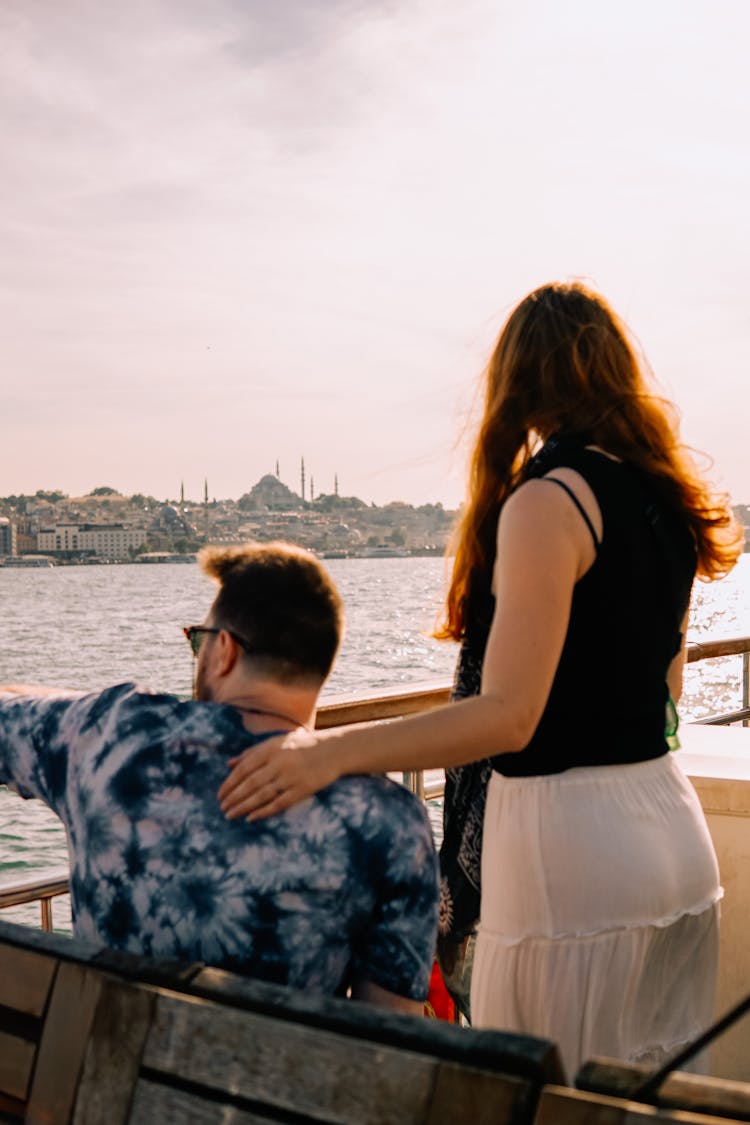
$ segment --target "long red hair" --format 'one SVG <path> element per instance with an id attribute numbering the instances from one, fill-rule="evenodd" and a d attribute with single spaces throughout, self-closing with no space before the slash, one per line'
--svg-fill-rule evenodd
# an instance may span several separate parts
<path id="1" fill-rule="evenodd" d="M 493 564 L 497 519 L 503 502 L 521 480 L 526 465 L 540 441 L 554 433 L 585 436 L 587 441 L 649 473 L 664 501 L 684 513 L 696 540 L 699 575 L 709 580 L 724 576 L 735 563 L 741 550 L 742 535 L 726 496 L 713 492 L 680 442 L 674 407 L 650 389 L 622 323 L 601 296 L 579 283 L 550 283 L 530 293 L 509 315 L 487 368 L 484 411 L 470 465 L 467 502 L 455 535 L 455 558 L 444 620 L 436 636 L 460 640 L 466 632 L 475 578 Z"/>

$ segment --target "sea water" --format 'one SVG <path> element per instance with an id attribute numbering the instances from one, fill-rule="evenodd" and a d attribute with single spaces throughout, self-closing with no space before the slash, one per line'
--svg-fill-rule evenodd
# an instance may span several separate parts
<path id="1" fill-rule="evenodd" d="M 0 569 L 0 682 L 31 683 L 91 690 L 128 680 L 187 697 L 191 689 L 192 660 L 180 627 L 202 622 L 216 589 L 194 565 L 133 565 Z M 428 683 L 450 682 L 457 648 L 430 638 L 445 594 L 446 562 L 431 558 L 333 559 L 326 563 L 344 598 L 347 622 L 343 646 L 323 698 Z M 0 883 L 67 864 L 65 834 L 57 818 L 37 801 L 23 801 L 0 787 Z M 695 584 L 688 639 L 694 641 L 750 635 L 750 556 L 744 555 L 730 577 L 716 584 Z M 680 709 L 683 720 L 737 708 L 741 700 L 741 659 L 731 656 L 688 666 Z M 39 924 L 38 904 L 4 910 L 2 919 Z M 70 928 L 68 899 L 57 899 L 54 908 L 55 928 Z"/>

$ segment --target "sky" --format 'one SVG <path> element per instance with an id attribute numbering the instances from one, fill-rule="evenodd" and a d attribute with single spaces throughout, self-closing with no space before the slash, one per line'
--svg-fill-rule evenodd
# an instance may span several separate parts
<path id="1" fill-rule="evenodd" d="M 631 326 L 663 391 L 680 406 L 684 441 L 709 455 L 707 474 L 737 502 L 750 502 L 746 425 L 750 361 L 750 73 L 746 60 L 750 15 L 748 0 L 513 0 L 2 0 L 0 15 L 0 495 L 56 488 L 75 496 L 102 485 L 174 499 L 184 481 L 186 497 L 238 497 L 278 464 L 282 480 L 298 489 L 302 456 L 316 493 L 339 491 L 371 502 L 460 503 L 480 376 L 507 313 L 530 289 L 557 277 L 582 277 L 600 289 Z"/>

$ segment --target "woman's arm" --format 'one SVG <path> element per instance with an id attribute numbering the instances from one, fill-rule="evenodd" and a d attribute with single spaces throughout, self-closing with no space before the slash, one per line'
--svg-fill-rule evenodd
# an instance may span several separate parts
<path id="1" fill-rule="evenodd" d="M 249 815 L 256 819 L 283 810 L 345 774 L 456 766 L 501 753 L 521 751 L 531 739 L 547 700 L 565 638 L 574 584 L 594 559 L 590 535 L 575 508 L 562 490 L 543 481 L 531 481 L 521 487 L 505 504 L 498 527 L 497 558 L 494 575 L 496 607 L 486 651 L 480 696 L 390 724 L 312 732 L 297 731 L 270 740 L 230 763 L 234 768 L 218 792 L 223 810 L 231 818 Z"/>
<path id="2" fill-rule="evenodd" d="M 685 614 L 681 627 L 682 640 L 680 650 L 671 663 L 667 675 L 667 683 L 673 702 L 678 703 L 682 693 L 683 681 L 683 674 L 686 656 L 686 638 L 689 616 L 689 608 Z"/>

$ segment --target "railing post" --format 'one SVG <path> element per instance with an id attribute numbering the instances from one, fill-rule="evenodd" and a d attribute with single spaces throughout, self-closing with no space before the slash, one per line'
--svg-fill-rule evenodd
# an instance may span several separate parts
<path id="1" fill-rule="evenodd" d="M 52 903 L 51 899 L 47 897 L 43 897 L 40 901 L 41 911 L 41 923 L 43 931 L 51 932 L 53 928 L 52 915 Z"/>
<path id="2" fill-rule="evenodd" d="M 403 784 L 408 790 L 416 795 L 423 800 L 425 795 L 424 774 L 420 769 L 419 771 L 404 771 L 402 775 L 403 780 Z"/>

